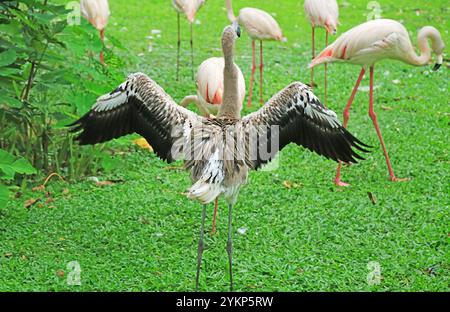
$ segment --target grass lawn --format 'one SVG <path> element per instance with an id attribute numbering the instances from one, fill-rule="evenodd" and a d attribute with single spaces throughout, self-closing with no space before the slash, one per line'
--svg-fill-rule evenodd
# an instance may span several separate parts
<path id="1" fill-rule="evenodd" d="M 448 62 L 439 72 L 431 72 L 431 66 L 417 68 L 392 60 L 377 64 L 375 74 L 375 98 L 378 117 L 396 174 L 402 178 L 411 178 L 409 182 L 393 183 L 388 180 L 388 173 L 375 131 L 368 116 L 368 76 L 362 81 L 363 88 L 354 101 L 349 129 L 363 141 L 376 147 L 364 162 L 343 169 L 343 179 L 353 185 L 344 189 L 335 187 L 331 182 L 335 172 L 335 164 L 292 144 L 280 153 L 278 170 L 251 172 L 249 185 L 242 189 L 234 215 L 234 266 L 236 291 L 448 291 L 450 279 L 449 164 L 449 77 Z M 197 246 L 201 209 L 199 204 L 189 201 L 183 194 L 190 185 L 188 174 L 173 166 L 163 163 L 153 154 L 131 147 L 132 152 L 121 154 L 120 166 L 111 172 L 97 175 L 100 180 L 121 180 L 111 185 L 99 186 L 86 179 L 64 183 L 53 180 L 46 187 L 54 201 L 46 204 L 43 193 L 28 191 L 0 211 L 0 291 L 181 291 L 194 289 Z M 182 80 L 176 84 L 176 15 L 169 1 L 111 0 L 110 6 L 112 14 L 106 32 L 121 40 L 141 61 L 130 65 L 127 71 L 143 71 L 158 82 L 177 101 L 195 92 L 195 83 L 190 79 L 188 23 L 182 19 Z M 258 7 L 274 14 L 288 39 L 287 43 L 265 43 L 265 99 L 295 80 L 309 82 L 310 38 L 311 31 L 303 12 L 303 1 L 235 0 L 234 11 L 246 6 Z M 440 30 L 445 42 L 449 44 L 449 3 L 445 0 L 426 1 L 380 0 L 382 16 L 403 21 L 416 44 L 418 28 L 431 24 Z M 226 244 L 227 230 L 227 211 L 225 202 L 220 201 L 217 235 L 206 235 L 206 246 L 200 284 L 203 291 L 227 291 L 228 285 Z M 197 16 L 198 22 L 194 25 L 195 65 L 210 56 L 220 56 L 220 33 L 227 23 L 224 0 L 208 0 Z M 357 66 L 334 64 L 329 67 L 329 106 L 340 115 L 360 70 Z M 339 34 L 366 20 L 368 0 L 339 1 L 341 21 Z M 236 63 L 242 68 L 248 84 L 251 60 L 250 40 L 245 33 L 238 41 Z M 74 273 L 67 264 L 76 260 L 80 266 L 81 285 L 67 285 Z M 374 268 L 368 262 L 377 262 L 381 268 L 380 284 L 370 285 L 367 280 Z M 317 94 L 322 97 L 323 67 L 316 70 Z M 153 51 L 148 52 L 149 37 L 155 29 L 161 30 L 161 37 L 153 36 Z M 24 209 L 25 201 L 43 197 L 42 203 Z M 212 204 L 207 215 L 208 233 L 211 228 Z M 253 98 L 256 104 L 259 87 L 257 81 Z M 318 42 L 324 42 L 324 32 L 319 30 Z M 368 191 L 376 197 L 375 205 L 369 200 Z M 251 109 L 244 109 L 245 114 L 259 107 L 255 104 Z M 245 234 L 237 233 L 245 227 Z"/>

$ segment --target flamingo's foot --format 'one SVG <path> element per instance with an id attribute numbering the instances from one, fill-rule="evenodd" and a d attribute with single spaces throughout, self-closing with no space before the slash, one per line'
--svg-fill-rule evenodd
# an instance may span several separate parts
<path id="1" fill-rule="evenodd" d="M 216 233 L 216 227 L 214 223 L 211 230 L 211 235 L 215 235 Z"/>
<path id="2" fill-rule="evenodd" d="M 334 181 L 334 183 L 336 186 L 343 187 L 348 187 L 351 185 L 342 181 L 338 178 L 337 177 Z"/>
<path id="3" fill-rule="evenodd" d="M 251 107 L 252 105 L 252 101 L 250 100 L 248 100 L 247 105 L 247 107 Z"/>
<path id="4" fill-rule="evenodd" d="M 394 182 L 407 182 L 411 180 L 410 178 L 398 178 L 394 176 L 395 177 L 391 177 L 391 181 Z"/>

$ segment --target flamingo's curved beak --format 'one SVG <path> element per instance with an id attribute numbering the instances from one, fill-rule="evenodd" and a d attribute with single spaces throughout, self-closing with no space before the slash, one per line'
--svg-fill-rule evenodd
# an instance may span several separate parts
<path id="1" fill-rule="evenodd" d="M 443 64 L 436 63 L 434 67 L 433 66 L 433 71 L 435 71 L 439 70 L 442 65 Z"/>
<path id="2" fill-rule="evenodd" d="M 239 38 L 241 35 L 241 30 L 240 26 L 236 20 L 234 22 L 233 20 L 232 26 L 235 28 L 236 34 Z"/>
<path id="3" fill-rule="evenodd" d="M 334 22 L 330 22 L 328 21 L 326 22 L 325 22 L 324 26 L 327 32 L 333 35 L 335 35 L 337 32 L 337 28 L 334 24 Z"/>
<path id="4" fill-rule="evenodd" d="M 433 67 L 433 71 L 435 71 L 440 70 L 438 69 L 442 66 L 443 62 L 443 58 L 442 54 L 437 56 L 437 60 L 435 66 Z"/>

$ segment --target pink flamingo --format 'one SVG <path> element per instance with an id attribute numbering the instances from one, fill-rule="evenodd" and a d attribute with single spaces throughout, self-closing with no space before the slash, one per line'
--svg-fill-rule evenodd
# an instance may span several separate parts
<path id="1" fill-rule="evenodd" d="M 366 22 L 353 28 L 343 34 L 332 44 L 326 48 L 311 62 L 310 68 L 323 63 L 338 62 L 345 62 L 362 66 L 362 69 L 352 93 L 343 113 L 344 123 L 344 127 L 347 127 L 349 116 L 349 111 L 360 83 L 365 73 L 367 67 L 370 67 L 370 84 L 369 107 L 369 115 L 374 125 L 382 147 L 387 164 L 391 181 L 404 181 L 408 179 L 400 179 L 396 177 L 393 171 L 386 147 L 379 127 L 373 105 L 374 65 L 377 62 L 384 59 L 393 59 L 417 66 L 422 66 L 428 64 L 431 59 L 431 52 L 433 52 L 438 56 L 434 70 L 439 69 L 443 62 L 443 57 L 444 43 L 439 32 L 436 28 L 429 26 L 423 27 L 418 33 L 418 46 L 421 54 L 417 55 L 413 47 L 407 31 L 403 25 L 396 21 L 388 19 L 379 19 Z M 348 186 L 348 184 L 342 182 L 340 177 L 341 165 L 339 163 L 335 179 L 335 184 L 339 186 Z M 431 39 L 431 49 L 428 42 Z"/>
<path id="2" fill-rule="evenodd" d="M 312 27 L 312 59 L 316 58 L 315 57 L 315 27 L 321 27 L 325 28 L 326 32 L 325 46 L 328 46 L 329 34 L 335 35 L 337 31 L 339 12 L 338 5 L 336 0 L 305 0 L 304 7 L 306 13 Z M 327 102 L 327 64 L 325 64 L 324 87 L 324 104 L 328 103 Z M 314 70 L 315 69 L 311 68 L 311 88 L 314 88 Z"/>
<path id="3" fill-rule="evenodd" d="M 223 74 L 225 65 L 223 57 L 213 57 L 207 59 L 200 65 L 196 75 L 197 95 L 190 95 L 185 97 L 180 103 L 181 106 L 186 107 L 191 103 L 195 103 L 202 114 L 208 118 L 211 114 L 216 116 L 223 101 L 224 83 L 224 76 Z M 238 97 L 240 106 L 239 111 L 242 111 L 242 104 L 244 100 L 246 91 L 245 80 L 240 68 L 235 64 L 238 74 Z M 216 219 L 218 207 L 218 199 L 216 198 L 215 202 L 212 226 L 212 233 L 216 233 Z"/>
<path id="4" fill-rule="evenodd" d="M 82 15 L 99 31 L 101 41 L 104 42 L 104 34 L 105 30 L 108 20 L 110 14 L 108 2 L 107 0 L 80 0 L 80 7 Z M 100 62 L 104 65 L 104 54 L 102 50 L 100 53 Z"/>
<path id="5" fill-rule="evenodd" d="M 173 0 L 172 2 L 174 7 L 177 12 L 178 33 L 177 52 L 177 72 L 176 76 L 177 82 L 179 79 L 180 57 L 181 40 L 180 21 L 180 14 L 186 15 L 190 25 L 190 36 L 191 58 L 191 64 L 192 78 L 194 75 L 194 61 L 193 38 L 193 23 L 195 19 L 196 12 L 205 4 L 205 0 Z"/>
<path id="6" fill-rule="evenodd" d="M 263 40 L 285 41 L 286 39 L 283 37 L 281 28 L 273 17 L 266 12 L 255 8 L 242 8 L 239 12 L 238 18 L 234 14 L 231 0 L 226 0 L 226 4 L 228 17 L 231 22 L 237 21 L 240 25 L 244 27 L 252 40 L 252 66 L 249 92 L 248 99 L 248 106 L 251 106 L 252 97 L 254 80 L 254 76 L 256 68 L 255 47 L 255 40 L 260 40 L 260 103 L 263 104 L 263 66 L 264 68 L 263 59 Z"/>

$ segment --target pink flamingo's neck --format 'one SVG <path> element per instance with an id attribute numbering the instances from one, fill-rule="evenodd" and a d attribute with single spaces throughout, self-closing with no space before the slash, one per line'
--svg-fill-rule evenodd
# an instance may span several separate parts
<path id="1" fill-rule="evenodd" d="M 233 22 L 237 19 L 236 18 L 234 14 L 231 0 L 226 0 L 227 15 L 229 20 L 232 22 Z"/>
<path id="2" fill-rule="evenodd" d="M 443 43 L 440 35 L 438 31 L 434 27 L 426 26 L 421 29 L 418 34 L 418 47 L 421 54 L 417 55 L 413 49 L 410 50 L 407 61 L 413 65 L 420 66 L 428 64 L 431 58 L 431 54 L 432 50 L 430 47 L 428 40 L 430 39 L 433 47 L 433 50 L 437 50 Z"/>

